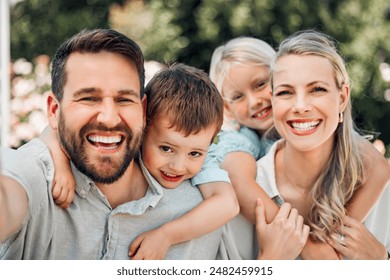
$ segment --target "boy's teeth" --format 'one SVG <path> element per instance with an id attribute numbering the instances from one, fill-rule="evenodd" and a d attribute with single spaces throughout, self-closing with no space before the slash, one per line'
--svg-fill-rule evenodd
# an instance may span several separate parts
<path id="1" fill-rule="evenodd" d="M 165 175 L 169 177 L 178 177 L 174 174 L 168 173 L 167 172 L 163 172 L 164 174 Z"/>
<path id="2" fill-rule="evenodd" d="M 121 141 L 121 137 L 119 136 L 102 136 L 94 135 L 92 136 L 88 136 L 88 139 L 93 142 L 97 142 L 106 144 L 110 144 L 117 143 Z"/>
<path id="3" fill-rule="evenodd" d="M 292 122 L 291 124 L 294 129 L 304 131 L 310 130 L 314 128 L 318 125 L 319 121 L 312 121 L 310 122 Z"/>

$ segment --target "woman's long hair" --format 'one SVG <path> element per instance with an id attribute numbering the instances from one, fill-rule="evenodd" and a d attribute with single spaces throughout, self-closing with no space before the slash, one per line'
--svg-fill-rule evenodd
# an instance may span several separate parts
<path id="1" fill-rule="evenodd" d="M 329 160 L 313 187 L 310 195 L 311 205 L 307 219 L 313 233 L 315 239 L 323 241 L 334 232 L 341 225 L 346 214 L 346 208 L 354 193 L 361 185 L 364 180 L 364 176 L 363 156 L 361 148 L 361 142 L 363 137 L 358 134 L 354 127 L 351 109 L 350 99 L 343 113 L 343 120 L 338 126 L 335 132 L 335 138 L 333 151 Z M 307 30 L 296 33 L 283 41 L 280 46 L 275 58 L 271 66 L 272 71 L 275 71 L 276 63 L 277 59 L 285 55 L 293 54 L 302 55 L 313 55 L 325 58 L 332 64 L 334 71 L 336 85 L 341 90 L 344 85 L 349 84 L 349 77 L 343 60 L 337 51 L 335 42 L 328 36 L 315 30 Z"/>

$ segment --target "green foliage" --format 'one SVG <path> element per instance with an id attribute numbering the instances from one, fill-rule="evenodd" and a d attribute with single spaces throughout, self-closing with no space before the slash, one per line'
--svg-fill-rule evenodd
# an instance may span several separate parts
<path id="1" fill-rule="evenodd" d="M 11 55 L 13 59 L 23 57 L 30 60 L 41 54 L 46 54 L 52 56 L 60 43 L 66 38 L 85 28 L 105 27 L 109 26 L 108 18 L 110 5 L 119 2 L 124 2 L 119 0 L 66 0 L 62 1 L 42 0 L 26 0 L 16 4 L 11 10 Z"/>
<path id="2" fill-rule="evenodd" d="M 379 70 L 379 63 L 384 62 L 390 63 L 390 41 L 387 36 L 390 32 L 390 22 L 385 15 L 390 3 L 386 0 L 324 0 L 245 0 L 241 1 L 225 0 L 202 1 L 198 0 L 151 0 L 149 1 L 130 1 L 128 6 L 138 2 L 142 4 L 140 9 L 151 17 L 139 37 L 130 26 L 120 26 L 121 30 L 133 38 L 142 45 L 146 58 L 161 61 L 180 61 L 203 69 L 208 71 L 212 53 L 215 48 L 233 37 L 246 35 L 261 38 L 272 46 L 277 47 L 281 40 L 296 31 L 304 29 L 313 28 L 320 30 L 334 37 L 340 44 L 342 54 L 346 60 L 351 77 L 352 95 L 355 105 L 356 120 L 360 128 L 367 131 L 375 131 L 380 133 L 379 137 L 386 143 L 390 143 L 390 107 L 388 102 L 384 100 L 384 92 L 390 85 L 385 83 L 381 77 Z M 118 25 L 113 24 L 114 29 Z"/>
<path id="3" fill-rule="evenodd" d="M 357 123 L 362 130 L 381 132 L 380 137 L 388 146 L 390 142 L 390 109 L 389 102 L 385 101 L 383 93 L 390 85 L 385 83 L 379 71 L 379 64 L 383 62 L 390 64 L 390 16 L 388 0 L 256 0 L 146 0 L 55 0 L 26 0 L 17 4 L 11 11 L 12 58 L 24 57 L 31 60 L 39 54 L 47 54 L 51 56 L 60 42 L 83 28 L 102 27 L 109 26 L 128 35 L 139 43 L 145 54 L 146 59 L 167 62 L 179 61 L 208 71 L 211 56 L 215 48 L 233 37 L 246 35 L 260 38 L 276 48 L 282 39 L 296 31 L 309 28 L 315 28 L 331 35 L 339 42 L 351 76 L 352 92 Z M 125 5 L 112 5 L 123 1 Z"/>

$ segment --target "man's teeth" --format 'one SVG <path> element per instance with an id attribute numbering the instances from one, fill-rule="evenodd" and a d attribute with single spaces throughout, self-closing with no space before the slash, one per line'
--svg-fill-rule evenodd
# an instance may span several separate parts
<path id="1" fill-rule="evenodd" d="M 312 121 L 310 122 L 292 122 L 291 124 L 294 129 L 302 131 L 307 131 L 315 128 L 319 123 L 319 121 Z"/>
<path id="2" fill-rule="evenodd" d="M 100 136 L 95 135 L 91 136 L 88 136 L 88 139 L 93 142 L 95 142 L 107 144 L 115 144 L 120 142 L 121 141 L 121 137 L 119 136 Z"/>

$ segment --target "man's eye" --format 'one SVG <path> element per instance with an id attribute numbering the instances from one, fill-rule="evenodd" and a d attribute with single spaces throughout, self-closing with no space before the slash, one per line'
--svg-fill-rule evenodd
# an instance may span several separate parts
<path id="1" fill-rule="evenodd" d="M 94 97 L 84 97 L 78 100 L 82 101 L 93 102 L 99 101 L 98 100 L 98 98 Z"/>

